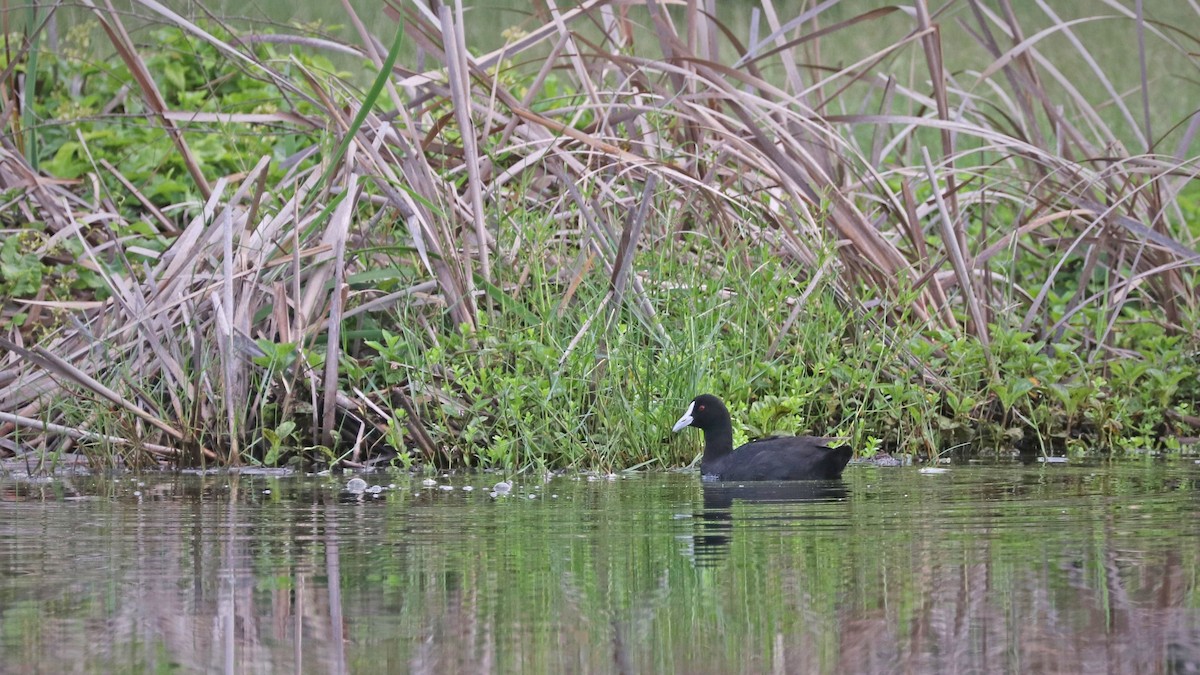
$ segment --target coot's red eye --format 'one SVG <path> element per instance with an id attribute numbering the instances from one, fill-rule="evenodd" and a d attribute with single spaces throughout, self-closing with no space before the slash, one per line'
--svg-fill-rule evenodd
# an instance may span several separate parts
<path id="1" fill-rule="evenodd" d="M 698 410 L 702 411 L 706 408 L 705 407 L 704 405 L 700 405 L 698 408 Z"/>

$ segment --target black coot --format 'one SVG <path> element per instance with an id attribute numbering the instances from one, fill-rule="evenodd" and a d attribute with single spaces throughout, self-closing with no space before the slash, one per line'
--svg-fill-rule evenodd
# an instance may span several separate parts
<path id="1" fill-rule="evenodd" d="M 733 450 L 731 417 L 724 404 L 716 396 L 705 394 L 696 397 L 672 429 L 677 432 L 690 425 L 704 431 L 705 446 L 701 464 L 701 475 L 734 481 L 835 479 L 840 477 L 853 452 L 849 446 L 831 446 L 832 439 L 820 437 L 772 437 L 751 442 Z"/>

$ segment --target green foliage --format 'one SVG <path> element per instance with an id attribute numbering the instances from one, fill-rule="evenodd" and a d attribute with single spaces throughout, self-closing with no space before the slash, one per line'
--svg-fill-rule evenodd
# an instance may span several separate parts
<path id="1" fill-rule="evenodd" d="M 267 466 L 276 466 L 286 451 L 293 447 L 295 442 L 294 435 L 296 424 L 291 420 L 280 423 L 275 429 L 263 428 L 262 432 L 269 445 L 260 464 Z"/>
<path id="2" fill-rule="evenodd" d="M 0 248 L 0 295 L 23 297 L 32 296 L 41 286 L 45 269 L 38 255 L 29 250 L 30 247 L 24 245 L 30 238 L 26 232 L 16 236 L 6 237 Z"/>
<path id="3" fill-rule="evenodd" d="M 184 160 L 158 120 L 147 118 L 138 87 L 119 57 L 99 58 L 90 45 L 91 23 L 72 26 L 61 52 L 37 51 L 38 59 L 16 65 L 19 72 L 36 69 L 36 96 L 29 101 L 28 117 L 41 122 L 29 129 L 33 164 L 58 179 L 79 179 L 92 190 L 91 175 L 100 181 L 103 192 L 121 211 L 124 219 L 110 220 L 106 229 L 85 230 L 84 236 L 116 240 L 152 253 L 164 251 L 172 241 L 144 219 L 142 206 L 99 160 L 108 161 L 150 201 L 161 208 L 181 204 L 186 207 L 169 211 L 180 229 L 198 212 L 201 194 L 185 168 Z M 159 28 L 145 34 L 147 45 L 139 51 L 170 109 L 230 114 L 290 112 L 311 113 L 311 108 L 300 97 L 286 97 L 273 84 L 241 67 L 212 46 L 175 29 Z M 23 229 L 18 237 L 5 237 L 0 253 L 0 296 L 28 297 L 45 285 L 53 290 L 49 299 L 79 299 L 80 292 L 103 299 L 108 293 L 95 269 L 84 262 L 82 246 L 73 237 L 59 243 L 54 250 L 35 253 L 36 245 L 49 236 L 41 223 L 20 223 Z M 264 155 L 274 158 L 267 177 L 274 182 L 283 176 L 279 161 L 314 143 L 313 139 L 289 126 L 264 124 L 247 133 L 247 125 L 181 124 L 184 138 L 208 178 L 249 171 Z M 284 49 L 261 43 L 255 46 L 257 56 L 286 74 L 302 66 L 316 72 L 333 72 L 332 64 L 320 55 L 298 48 Z M 205 26 L 221 39 L 230 35 L 216 26 Z M 125 259 L 136 262 L 139 256 L 130 252 Z M 0 56 L 0 70 L 8 65 Z"/>
<path id="4" fill-rule="evenodd" d="M 44 301 L 79 300 L 101 295 L 104 284 L 99 274 L 88 265 L 55 265 L 52 259 L 66 257 L 79 258 L 82 251 L 82 245 L 78 240 L 60 239 L 48 246 L 47 237 L 38 229 L 25 229 L 0 240 L 0 298 L 12 298 L 33 299 L 41 292 Z M 27 318 L 26 313 L 14 313 L 9 321 L 15 327 L 23 326 Z M 58 317 L 58 312 L 52 312 L 51 317 Z"/>
<path id="5" fill-rule="evenodd" d="M 57 56 L 49 52 L 39 74 L 43 78 L 34 108 L 40 118 L 55 121 L 39 127 L 42 167 L 60 178 L 78 178 L 98 170 L 95 158 L 106 158 L 150 200 L 161 207 L 200 197 L 179 153 L 160 124 L 141 116 L 146 112 L 138 95 L 122 95 L 123 88 L 139 89 L 119 58 L 95 60 L 94 56 L 69 51 Z M 207 42 L 196 40 L 179 30 L 163 28 L 152 31 L 146 38 L 153 47 L 140 52 L 169 109 L 232 114 L 280 112 L 285 97 L 272 83 L 241 68 Z M 299 148 L 303 139 L 294 130 L 262 125 L 262 133 L 244 133 L 245 126 L 184 126 L 184 137 L 207 176 L 221 176 L 249 170 L 264 155 L 281 160 Z M 287 71 L 291 60 L 317 71 L 333 72 L 333 66 L 322 57 L 297 48 L 283 53 L 266 44 L 256 47 L 258 57 Z M 125 196 L 125 190 L 106 171 L 98 171 L 111 192 Z M 205 27 L 222 40 L 231 36 L 216 26 Z M 88 24 L 73 27 L 72 34 L 89 31 Z M 122 102 L 118 109 L 102 114 L 115 100 Z M 73 83 L 83 83 L 78 93 L 71 92 Z M 301 103 L 297 112 L 311 112 Z"/>
<path id="6" fill-rule="evenodd" d="M 1187 356 L 1186 343 L 1151 323 L 1120 333 L 1121 347 L 1145 355 L 1143 359 L 1085 360 L 1083 348 L 1069 337 L 1051 345 L 1031 332 L 1003 325 L 991 325 L 994 375 L 979 340 L 943 331 L 913 332 L 900 343 L 864 326 L 825 285 L 811 294 L 786 335 L 778 335 L 799 290 L 790 267 L 766 249 L 728 251 L 701 264 L 675 251 L 642 251 L 634 264 L 675 282 L 671 287 L 647 285 L 647 295 L 665 332 L 665 339 L 627 303 L 610 317 L 606 277 L 585 278 L 563 312 L 563 285 L 553 264 L 534 265 L 523 293 L 505 293 L 509 279 L 485 288 L 480 328 L 473 334 L 442 330 L 434 342 L 427 331 L 414 329 L 419 308 L 405 306 L 380 341 L 367 341 L 366 367 L 355 387 L 401 386 L 430 401 L 421 414 L 426 429 L 464 465 L 526 470 L 540 466 L 615 469 L 651 462 L 666 466 L 690 463 L 699 446 L 698 435 L 671 434 L 668 428 L 691 396 L 706 391 L 722 395 L 733 412 L 736 442 L 777 433 L 846 436 L 862 455 L 882 450 L 932 458 L 954 450 L 969 454 L 1027 452 L 1106 454 L 1155 448 L 1173 451 L 1167 410 L 1195 410 L 1197 358 Z M 552 246 L 553 230 L 529 220 L 522 229 L 527 247 Z M 920 382 L 914 375 L 914 361 L 947 375 L 941 384 Z M 775 355 L 767 356 L 778 336 Z"/>

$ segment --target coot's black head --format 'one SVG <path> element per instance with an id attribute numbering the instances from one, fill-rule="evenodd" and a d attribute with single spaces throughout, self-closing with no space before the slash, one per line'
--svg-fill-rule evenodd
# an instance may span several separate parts
<path id="1" fill-rule="evenodd" d="M 717 428 L 730 425 L 730 418 L 727 408 L 717 397 L 709 394 L 704 394 L 696 397 L 689 405 L 684 414 L 673 426 L 673 431 L 677 432 L 689 426 L 696 427 L 705 430 Z"/>

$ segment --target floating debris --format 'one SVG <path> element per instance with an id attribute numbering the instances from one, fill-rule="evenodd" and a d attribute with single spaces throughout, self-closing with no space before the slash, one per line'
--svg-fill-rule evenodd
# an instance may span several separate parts
<path id="1" fill-rule="evenodd" d="M 450 485 L 440 485 L 439 488 L 443 491 L 450 491 L 454 490 L 454 487 Z"/>
<path id="2" fill-rule="evenodd" d="M 494 492 L 498 494 L 507 494 L 511 491 L 512 487 L 512 482 L 503 481 L 496 483 L 493 487 Z"/>
<path id="3" fill-rule="evenodd" d="M 941 474 L 949 472 L 950 470 L 946 468 L 936 467 L 925 467 L 920 469 L 919 469 L 918 473 L 923 474 Z"/>
<path id="4" fill-rule="evenodd" d="M 347 482 L 346 489 L 350 494 L 362 494 L 367 488 L 367 482 L 361 478 L 355 477 Z"/>
<path id="5" fill-rule="evenodd" d="M 466 492 L 470 492 L 474 490 L 474 487 L 467 485 L 468 486 L 463 486 L 461 489 Z"/>
<path id="6" fill-rule="evenodd" d="M 366 491 L 372 494 L 377 495 L 383 491 L 383 487 L 379 485 L 375 485 L 368 488 Z"/>
<path id="7" fill-rule="evenodd" d="M 885 452 L 877 452 L 874 456 L 858 460 L 852 460 L 853 463 L 869 466 L 884 467 L 893 467 L 902 466 L 908 458 L 906 455 L 903 460 Z"/>
<path id="8" fill-rule="evenodd" d="M 427 478 L 422 481 L 422 484 L 427 487 L 437 486 L 438 482 L 431 478 Z"/>

